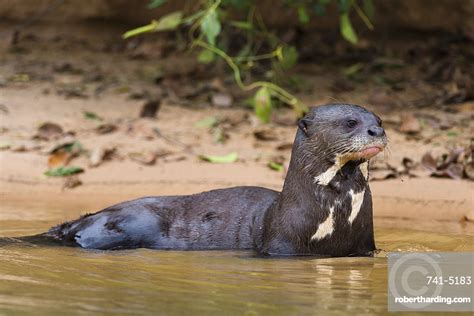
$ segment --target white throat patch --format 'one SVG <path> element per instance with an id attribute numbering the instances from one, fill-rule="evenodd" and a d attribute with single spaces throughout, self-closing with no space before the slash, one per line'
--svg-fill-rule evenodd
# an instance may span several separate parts
<path id="1" fill-rule="evenodd" d="M 335 158 L 335 163 L 324 172 L 323 173 L 319 175 L 314 177 L 314 183 L 325 186 L 328 185 L 335 176 L 339 170 L 343 167 L 348 160 L 345 156 L 346 155 L 341 155 L 337 154 Z"/>
<path id="2" fill-rule="evenodd" d="M 349 196 L 350 195 L 352 200 L 351 203 L 351 211 L 350 215 L 348 219 L 349 223 L 352 224 L 359 212 L 362 205 L 364 199 L 365 189 L 358 193 L 353 193 L 355 192 L 351 189 L 349 192 Z"/>
<path id="3" fill-rule="evenodd" d="M 312 242 L 314 240 L 320 240 L 332 234 L 334 230 L 334 217 L 333 215 L 334 211 L 334 207 L 331 207 L 330 210 L 329 215 L 326 219 L 325 221 L 320 224 L 319 224 L 318 228 L 316 232 L 311 238 Z"/>
<path id="4" fill-rule="evenodd" d="M 369 165 L 368 161 L 365 162 L 359 165 L 360 170 L 365 180 L 368 181 L 369 175 Z"/>

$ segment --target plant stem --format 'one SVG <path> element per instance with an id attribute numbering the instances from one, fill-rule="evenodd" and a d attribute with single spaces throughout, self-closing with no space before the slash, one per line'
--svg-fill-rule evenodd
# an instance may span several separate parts
<path id="1" fill-rule="evenodd" d="M 223 51 L 216 47 L 208 44 L 200 39 L 198 39 L 193 42 L 193 45 L 196 45 L 213 52 L 222 58 L 228 65 L 232 70 L 234 74 L 234 79 L 237 84 L 241 89 L 245 91 L 249 91 L 261 87 L 265 87 L 271 90 L 274 96 L 286 103 L 292 106 L 299 116 L 300 115 L 307 111 L 307 106 L 290 93 L 284 89 L 273 83 L 264 81 L 258 81 L 253 83 L 249 85 L 245 85 L 242 81 L 239 67 L 237 65 L 232 59 L 232 58 Z"/>
<path id="2" fill-rule="evenodd" d="M 372 30 L 375 28 L 370 20 L 360 7 L 356 1 L 352 0 L 351 2 L 355 9 L 357 13 L 362 20 L 366 25 L 368 29 Z"/>

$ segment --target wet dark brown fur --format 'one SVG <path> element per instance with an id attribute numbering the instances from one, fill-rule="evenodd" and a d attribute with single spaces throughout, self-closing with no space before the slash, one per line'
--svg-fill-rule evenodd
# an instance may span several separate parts
<path id="1" fill-rule="evenodd" d="M 46 233 L 35 237 L 48 239 L 64 245 L 98 249 L 121 249 L 142 247 L 160 249 L 202 250 L 209 249 L 253 249 L 262 254 L 287 255 L 321 255 L 334 256 L 369 255 L 375 248 L 372 219 L 372 203 L 370 189 L 360 166 L 365 159 L 349 160 L 326 185 L 314 179 L 335 164 L 337 155 L 359 152 L 371 144 L 385 144 L 385 138 L 380 119 L 372 113 L 359 106 L 342 104 L 332 104 L 312 109 L 300 122 L 293 147 L 290 165 L 282 192 L 256 187 L 239 187 L 217 190 L 186 196 L 147 197 L 114 205 L 94 214 L 89 214 L 78 219 L 55 227 Z M 324 238 L 316 239 L 312 237 L 328 217 L 330 208 L 334 208 L 334 219 L 333 230 Z M 359 214 L 351 224 L 348 220 L 352 207 L 351 192 L 364 192 Z M 358 121 L 355 128 L 350 121 Z"/>

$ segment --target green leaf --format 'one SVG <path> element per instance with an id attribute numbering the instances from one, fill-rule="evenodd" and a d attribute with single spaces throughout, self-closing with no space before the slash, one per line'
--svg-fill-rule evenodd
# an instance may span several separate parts
<path id="1" fill-rule="evenodd" d="M 65 146 L 61 148 L 65 149 L 63 150 L 70 153 L 79 153 L 83 151 L 84 150 L 82 144 L 76 141 L 70 144 L 64 145 Z"/>
<path id="2" fill-rule="evenodd" d="M 292 46 L 283 46 L 277 56 L 279 60 L 281 65 L 284 69 L 288 69 L 292 67 L 297 63 L 298 57 L 298 53 L 296 47 Z"/>
<path id="3" fill-rule="evenodd" d="M 175 30 L 183 21 L 182 18 L 182 11 L 176 11 L 162 17 L 157 21 L 153 20 L 150 24 L 133 29 L 126 32 L 122 35 L 122 38 L 126 39 L 131 37 L 150 32 Z"/>
<path id="4" fill-rule="evenodd" d="M 182 16 L 183 16 L 181 11 L 175 11 L 164 16 L 159 19 L 155 28 L 154 31 L 160 31 L 175 30 L 179 25 L 182 21 Z"/>
<path id="5" fill-rule="evenodd" d="M 59 177 L 69 176 L 75 174 L 80 173 L 84 171 L 85 170 L 79 167 L 57 167 L 59 168 L 51 169 L 49 170 L 44 173 L 46 176 Z"/>
<path id="6" fill-rule="evenodd" d="M 162 5 L 167 1 L 165 0 L 151 0 L 147 6 L 148 9 L 154 9 Z"/>
<path id="7" fill-rule="evenodd" d="M 218 15 L 215 10 L 213 10 L 204 17 L 201 24 L 201 32 L 205 35 L 207 40 L 211 45 L 215 46 L 215 41 L 221 30 L 221 25 L 219 20 Z"/>
<path id="8" fill-rule="evenodd" d="M 358 38 L 352 26 L 349 18 L 348 13 L 345 13 L 340 15 L 340 30 L 343 37 L 348 41 L 353 44 L 355 44 L 358 42 Z"/>
<path id="9" fill-rule="evenodd" d="M 303 24 L 308 24 L 310 20 L 309 14 L 308 13 L 306 9 L 307 8 L 303 6 L 299 6 L 297 9 L 299 22 Z"/>
<path id="10" fill-rule="evenodd" d="M 205 49 L 199 53 L 197 58 L 198 62 L 205 64 L 208 64 L 214 61 L 215 59 L 215 55 L 212 51 Z"/>
<path id="11" fill-rule="evenodd" d="M 103 120 L 100 116 L 93 112 L 88 111 L 84 111 L 83 114 L 85 119 L 94 120 L 102 121 Z"/>
<path id="12" fill-rule="evenodd" d="M 238 156 L 237 152 L 233 152 L 229 154 L 224 156 L 214 156 L 200 155 L 199 157 L 201 160 L 213 163 L 232 163 L 237 161 L 238 160 Z"/>
<path id="13" fill-rule="evenodd" d="M 261 87 L 256 93 L 254 98 L 255 100 L 255 113 L 258 118 L 264 123 L 268 123 L 269 122 L 272 109 L 272 105 L 271 96 L 269 89 L 265 87 Z"/>
<path id="14" fill-rule="evenodd" d="M 198 128 L 210 128 L 215 127 L 218 123 L 218 121 L 216 117 L 210 116 L 212 117 L 207 117 L 197 122 L 195 125 Z"/>
<path id="15" fill-rule="evenodd" d="M 282 171 L 284 171 L 284 167 L 283 164 L 278 163 L 274 162 L 269 162 L 268 165 L 269 168 L 273 170 L 281 172 Z"/>

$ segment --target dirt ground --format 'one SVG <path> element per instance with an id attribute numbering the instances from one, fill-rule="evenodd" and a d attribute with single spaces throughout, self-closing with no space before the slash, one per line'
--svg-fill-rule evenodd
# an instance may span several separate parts
<path id="1" fill-rule="evenodd" d="M 15 44 L 3 33 L 0 43 L 0 194 L 2 200 L 15 204 L 27 199 L 60 204 L 70 200 L 87 207 L 92 198 L 100 206 L 144 195 L 185 194 L 216 188 L 239 185 L 257 185 L 281 190 L 285 171 L 274 171 L 268 165 L 270 161 L 287 166 L 295 130 L 295 118 L 291 109 L 283 108 L 276 110 L 269 125 L 260 125 L 250 109 L 243 105 L 248 96 L 236 89 L 229 75 L 222 72 L 224 65 L 204 66 L 196 63 L 194 55 L 171 45 L 168 40 L 130 41 L 125 43 L 119 38 L 123 28 L 110 25 L 88 25 L 53 26 L 39 25 L 23 33 Z M 372 187 L 376 225 L 474 234 L 474 183 L 469 179 L 472 151 L 474 104 L 467 89 L 455 79 L 463 77 L 463 69 L 454 68 L 454 73 L 441 85 L 429 84 L 419 78 L 418 61 L 385 70 L 382 77 L 399 78 L 394 82 L 347 78 L 348 65 L 342 66 L 333 60 L 327 66 L 310 61 L 294 69 L 301 83 L 296 94 L 307 104 L 316 105 L 337 101 L 362 104 L 382 116 L 390 141 L 389 151 L 372 162 Z M 72 177 L 47 177 L 43 173 L 62 164 L 83 168 L 84 172 Z M 238 152 L 238 161 L 230 164 L 215 164 L 201 160 L 199 155 L 226 155 L 232 152 Z M 144 104 L 161 102 L 155 118 L 140 117 Z M 81 149 L 74 153 L 61 151 L 65 145 L 79 144 Z M 215 101 L 217 94 L 230 101 L 231 105 Z M 446 162 L 459 147 L 463 150 L 450 162 Z M 361 74 L 375 78 L 369 69 Z M 436 160 L 433 165 L 426 153 Z M 8 29 L 11 25 L 3 24 L 1 29 Z M 440 158 L 447 166 L 440 166 Z M 442 177 L 431 177 L 432 172 Z M 406 76 L 412 79 L 405 83 Z"/>

